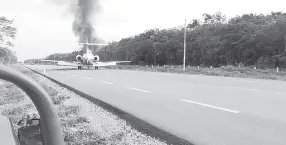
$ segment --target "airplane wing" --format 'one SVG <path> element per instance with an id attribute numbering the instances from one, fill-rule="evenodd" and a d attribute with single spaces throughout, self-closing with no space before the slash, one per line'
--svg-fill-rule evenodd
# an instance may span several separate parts
<path id="1" fill-rule="evenodd" d="M 77 66 L 75 67 L 79 66 L 79 63 L 75 62 L 70 62 L 60 61 L 59 60 L 58 65 L 65 66 Z"/>
<path id="2" fill-rule="evenodd" d="M 47 62 L 57 62 L 59 61 L 53 60 L 40 60 L 38 61 Z"/>
<path id="3" fill-rule="evenodd" d="M 117 64 L 117 63 L 121 63 L 132 62 L 130 61 L 108 61 L 106 62 L 93 62 L 93 66 L 113 66 Z"/>
<path id="4" fill-rule="evenodd" d="M 41 60 L 39 61 L 46 62 L 52 62 L 58 64 L 56 65 L 65 66 L 79 66 L 78 62 L 69 62 L 63 61 L 49 60 Z"/>
<path id="5" fill-rule="evenodd" d="M 109 44 L 105 44 L 91 43 L 77 43 L 80 45 L 91 45 L 104 46 L 108 45 Z"/>

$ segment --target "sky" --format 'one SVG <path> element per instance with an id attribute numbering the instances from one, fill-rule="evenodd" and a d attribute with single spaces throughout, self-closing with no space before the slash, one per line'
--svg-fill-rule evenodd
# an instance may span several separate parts
<path id="1" fill-rule="evenodd" d="M 215 14 L 218 10 L 228 18 L 248 13 L 269 13 L 272 11 L 280 11 L 285 12 L 285 7 L 286 3 L 281 0 L 242 0 L 238 1 L 222 0 L 203 0 L 199 1 L 185 0 L 100 0 L 101 9 L 97 15 L 93 18 L 96 31 L 99 38 L 108 42 L 113 41 L 118 41 L 123 38 L 138 34 L 152 28 L 157 28 L 161 29 L 175 27 L 184 24 L 184 19 L 190 20 L 196 18 L 201 18 L 203 13 Z M 78 50 L 77 40 L 72 31 L 72 27 L 73 17 L 64 5 L 58 5 L 47 0 L 0 0 L 0 16 L 4 16 L 10 19 L 14 19 L 14 25 L 18 30 L 15 40 L 12 41 L 15 46 L 11 49 L 16 52 L 19 60 L 23 60 L 31 58 L 42 58 L 54 53 L 64 53 Z"/>

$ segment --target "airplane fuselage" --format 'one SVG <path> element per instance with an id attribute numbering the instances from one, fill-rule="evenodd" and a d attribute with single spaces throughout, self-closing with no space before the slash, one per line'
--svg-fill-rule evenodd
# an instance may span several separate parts
<path id="1" fill-rule="evenodd" d="M 77 62 L 82 65 L 85 65 L 89 67 L 90 65 L 93 66 L 94 62 L 98 62 L 99 60 L 99 56 L 97 55 L 93 55 L 92 53 L 88 52 L 86 53 L 85 53 L 81 56 L 82 55 L 77 55 L 76 58 Z"/>
<path id="2" fill-rule="evenodd" d="M 94 61 L 95 56 L 93 54 L 89 53 L 85 53 L 84 55 L 83 53 L 82 59 L 83 59 L 81 63 L 84 65 L 93 65 L 93 63 L 95 60 Z"/>

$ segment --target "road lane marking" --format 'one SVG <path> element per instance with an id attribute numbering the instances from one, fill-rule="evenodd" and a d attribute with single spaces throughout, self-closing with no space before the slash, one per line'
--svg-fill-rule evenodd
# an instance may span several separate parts
<path id="1" fill-rule="evenodd" d="M 244 79 L 238 79 L 238 81 L 252 83 L 268 83 L 270 82 L 257 81 L 248 80 Z"/>
<path id="2" fill-rule="evenodd" d="M 236 89 L 240 89 L 252 91 L 264 92 L 268 92 L 272 93 L 281 94 L 286 93 L 286 92 L 277 91 L 269 90 L 255 89 L 250 88 L 236 87 L 228 87 L 231 88 Z M 225 87 L 223 86 L 217 86 L 220 87 Z"/>
<path id="3" fill-rule="evenodd" d="M 139 91 L 149 93 L 149 91 L 136 88 L 130 87 L 129 86 L 130 89 Z"/>
<path id="4" fill-rule="evenodd" d="M 85 77 L 84 76 L 85 79 L 92 80 L 91 78 Z"/>
<path id="5" fill-rule="evenodd" d="M 113 84 L 113 83 L 105 81 L 100 81 L 103 83 L 109 84 Z"/>
<path id="6" fill-rule="evenodd" d="M 267 92 L 279 94 L 285 94 L 286 92 L 279 91 L 269 90 L 257 89 L 249 88 L 241 87 L 229 86 L 215 85 L 198 84 L 196 85 L 211 87 L 223 88 L 226 89 L 224 88 L 238 89 L 250 91 L 265 92 Z"/>
<path id="7" fill-rule="evenodd" d="M 208 107 L 215 109 L 216 109 L 229 112 L 234 113 L 239 113 L 239 111 L 237 111 L 229 109 L 219 107 L 215 106 L 202 103 L 192 101 L 183 99 L 180 100 L 182 101 L 195 104 L 203 106 Z"/>
<path id="8" fill-rule="evenodd" d="M 73 75 L 71 76 L 75 76 L 77 75 Z"/>

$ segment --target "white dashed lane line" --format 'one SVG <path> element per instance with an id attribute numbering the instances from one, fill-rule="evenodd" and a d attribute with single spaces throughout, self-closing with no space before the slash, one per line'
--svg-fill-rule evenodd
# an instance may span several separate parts
<path id="1" fill-rule="evenodd" d="M 140 89 L 131 87 L 128 88 L 130 89 L 143 92 L 147 93 L 151 92 L 149 91 Z"/>
<path id="2" fill-rule="evenodd" d="M 180 100 L 182 101 L 194 104 L 199 105 L 206 107 L 207 107 L 220 110 L 229 112 L 234 113 L 239 113 L 239 111 L 237 111 L 229 109 L 224 108 L 211 105 L 206 104 L 193 101 L 182 99 Z"/>
<path id="3" fill-rule="evenodd" d="M 101 81 L 102 83 L 109 84 L 113 84 L 113 83 L 105 81 Z"/>
<path id="4" fill-rule="evenodd" d="M 71 76 L 75 76 L 77 75 L 73 75 Z"/>
<path id="5" fill-rule="evenodd" d="M 84 76 L 85 79 L 92 80 L 91 78 L 85 77 Z"/>

